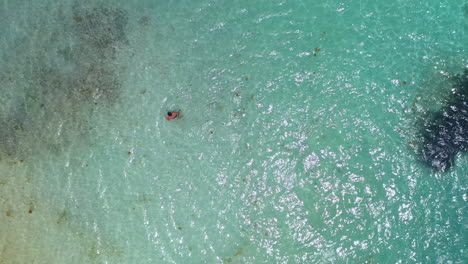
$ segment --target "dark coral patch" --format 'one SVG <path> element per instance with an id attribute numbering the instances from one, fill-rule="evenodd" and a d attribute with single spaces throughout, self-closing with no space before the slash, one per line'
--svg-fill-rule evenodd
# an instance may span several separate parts
<path id="1" fill-rule="evenodd" d="M 420 130 L 422 146 L 421 154 L 424 161 L 430 166 L 436 170 L 441 171 L 446 171 L 454 164 L 454 158 L 458 153 L 466 151 L 468 147 L 468 71 L 465 71 L 463 75 L 458 75 L 453 78 L 452 95 L 448 102 L 438 111 L 432 114 L 424 124 Z"/>

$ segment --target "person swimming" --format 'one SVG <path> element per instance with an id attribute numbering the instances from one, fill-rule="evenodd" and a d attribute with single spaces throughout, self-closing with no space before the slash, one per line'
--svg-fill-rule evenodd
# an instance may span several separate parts
<path id="1" fill-rule="evenodd" d="M 180 111 L 176 112 L 168 112 L 166 119 L 169 120 L 174 119 L 178 117 L 179 117 Z"/>

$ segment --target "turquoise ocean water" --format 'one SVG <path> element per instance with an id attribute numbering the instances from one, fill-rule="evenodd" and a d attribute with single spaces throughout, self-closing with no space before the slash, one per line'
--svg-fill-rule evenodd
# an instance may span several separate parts
<path id="1" fill-rule="evenodd" d="M 468 156 L 457 154 L 454 167 L 446 173 L 435 172 L 420 161 L 418 138 L 419 125 L 428 113 L 441 107 L 452 89 L 450 78 L 467 68 L 468 6 L 465 0 L 394 1 L 372 0 L 281 1 L 145 0 L 140 1 L 4 0 L 0 2 L 0 264 L 45 263 L 383 263 L 467 263 Z M 166 121 L 164 113 L 181 109 L 182 118 Z"/>

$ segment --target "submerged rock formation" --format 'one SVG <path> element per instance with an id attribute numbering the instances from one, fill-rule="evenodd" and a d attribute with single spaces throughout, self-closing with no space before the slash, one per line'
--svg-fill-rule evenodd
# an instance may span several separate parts
<path id="1" fill-rule="evenodd" d="M 431 167 L 438 171 L 445 171 L 453 165 L 454 157 L 460 152 L 465 152 L 468 148 L 468 69 L 463 74 L 453 77 L 452 95 L 446 104 L 438 111 L 430 116 L 423 126 L 420 131 L 421 135 L 422 148 L 421 153 L 423 160 Z"/>
<path id="2" fill-rule="evenodd" d="M 27 37 L 19 38 L 12 49 L 2 55 L 3 63 L 0 67 L 0 92 L 11 97 L 2 99 L 3 109 L 0 109 L 0 160 L 5 158 L 16 159 L 25 159 L 46 149 L 56 151 L 64 148 L 83 136 L 89 134 L 88 114 L 115 105 L 120 99 L 122 83 L 121 76 L 123 64 L 116 60 L 120 52 L 128 47 L 127 32 L 128 17 L 124 10 L 99 4 L 88 5 L 78 1 L 71 7 L 60 7 L 51 10 L 31 22 L 31 31 Z"/>

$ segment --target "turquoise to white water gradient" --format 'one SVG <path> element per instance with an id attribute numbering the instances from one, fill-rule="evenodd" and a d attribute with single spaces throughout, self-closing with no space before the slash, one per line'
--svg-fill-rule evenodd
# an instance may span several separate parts
<path id="1" fill-rule="evenodd" d="M 467 263 L 468 154 L 459 153 L 450 172 L 434 172 L 419 160 L 417 136 L 421 119 L 444 102 L 451 89 L 450 78 L 467 68 L 468 6 L 465 0 L 393 1 L 222 0 L 140 1 L 4 0 L 0 2 L 0 263 L 107 263 L 112 264 L 199 263 Z M 165 113 L 181 109 L 180 119 L 166 121 Z"/>

